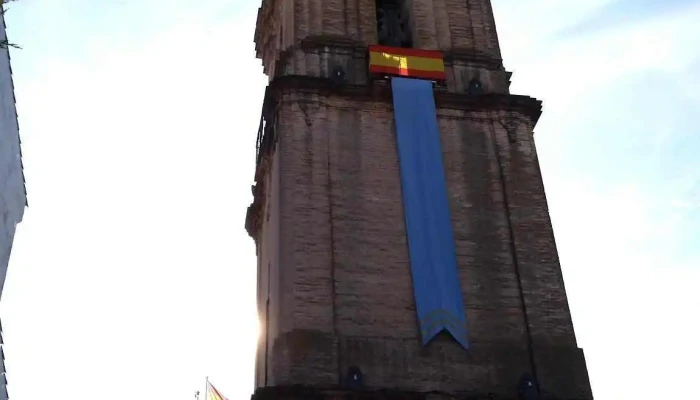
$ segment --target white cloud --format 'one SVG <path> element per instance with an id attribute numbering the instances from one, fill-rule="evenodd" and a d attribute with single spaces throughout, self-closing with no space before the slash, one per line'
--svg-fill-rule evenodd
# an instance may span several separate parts
<path id="1" fill-rule="evenodd" d="M 514 71 L 513 91 L 544 99 L 544 113 L 535 135 L 577 336 L 585 352 L 596 399 L 691 398 L 695 390 L 690 374 L 700 353 L 695 337 L 700 336 L 700 320 L 693 317 L 699 308 L 700 256 L 697 250 L 698 222 L 697 197 L 692 190 L 699 180 L 697 159 L 690 150 L 700 144 L 694 140 L 690 115 L 699 107 L 696 48 L 700 45 L 700 33 L 695 27 L 700 14 L 698 6 L 579 35 L 556 36 L 561 31 L 610 1 L 574 3 L 543 1 L 495 2 L 504 60 Z"/>
<path id="2" fill-rule="evenodd" d="M 557 182 L 549 186 L 551 210 L 568 293 L 580 346 L 584 348 L 596 399 L 646 399 L 676 396 L 683 398 L 693 391 L 693 380 L 688 380 L 686 371 L 691 370 L 700 352 L 694 338 L 700 335 L 700 321 L 692 317 L 700 305 L 700 296 L 695 287 L 700 280 L 699 257 L 687 266 L 672 262 L 672 242 L 677 239 L 677 222 L 654 219 L 655 198 L 651 198 L 635 186 L 619 187 L 606 191 L 594 183 L 578 181 L 569 183 Z"/>
<path id="3" fill-rule="evenodd" d="M 131 45 L 108 46 L 117 38 L 85 39 L 92 46 L 82 59 L 41 55 L 39 47 L 24 43 L 25 49 L 12 56 L 17 65 L 43 60 L 28 71 L 14 67 L 31 207 L 18 231 L 2 306 L 11 393 L 15 399 L 45 398 L 92 398 L 96 392 L 104 399 L 141 398 L 190 398 L 207 374 L 229 398 L 242 398 L 252 394 L 252 366 L 257 322 L 254 305 L 256 264 L 253 243 L 243 230 L 243 217 L 251 198 L 249 188 L 253 178 L 255 139 L 265 80 L 251 40 L 255 19 L 254 8 L 229 19 L 219 13 L 222 2 L 213 2 L 183 20 L 176 20 Z"/>

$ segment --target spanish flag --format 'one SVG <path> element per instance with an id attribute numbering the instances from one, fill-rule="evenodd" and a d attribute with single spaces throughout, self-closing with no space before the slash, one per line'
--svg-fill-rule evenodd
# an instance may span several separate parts
<path id="1" fill-rule="evenodd" d="M 415 78 L 433 80 L 445 80 L 445 75 L 444 57 L 442 52 L 438 51 L 407 48 L 400 48 L 377 45 L 371 45 L 369 48 L 369 71 L 373 74 L 382 74 Z"/>
<path id="2" fill-rule="evenodd" d="M 207 381 L 206 395 L 206 399 L 204 400 L 228 400 L 227 398 L 220 394 L 218 390 L 210 383 Z"/>

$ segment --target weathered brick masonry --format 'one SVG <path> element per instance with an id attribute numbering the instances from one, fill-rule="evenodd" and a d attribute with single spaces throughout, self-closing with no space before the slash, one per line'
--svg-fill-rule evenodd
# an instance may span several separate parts
<path id="1" fill-rule="evenodd" d="M 519 377 L 526 371 L 535 374 L 546 399 L 592 399 L 583 353 L 576 344 L 532 133 L 541 111 L 541 103 L 533 98 L 508 94 L 508 74 L 502 66 L 493 15 L 489 0 L 410 0 L 414 47 L 443 50 L 446 55 L 447 83 L 435 93 L 459 270 L 472 345 L 466 352 L 448 337 L 439 337 L 424 348 L 420 347 L 405 230 L 390 88 L 385 81 L 373 81 L 367 74 L 367 45 L 376 43 L 375 0 L 263 0 L 255 36 L 257 52 L 271 81 L 266 93 L 254 199 L 245 224 L 257 244 L 259 310 L 266 327 L 257 353 L 256 382 L 258 399 L 347 398 L 342 392 L 327 389 L 343 386 L 345 372 L 352 364 L 361 367 L 368 390 L 395 389 L 396 398 L 424 398 L 431 391 L 474 396 L 513 397 Z M 479 78 L 487 94 L 476 97 L 466 94 L 470 79 Z M 345 84 L 327 79 L 336 65 L 347 71 Z M 362 398 L 391 398 L 389 392 L 372 392 Z M 290 385 L 303 385 L 306 392 L 293 391 Z"/>

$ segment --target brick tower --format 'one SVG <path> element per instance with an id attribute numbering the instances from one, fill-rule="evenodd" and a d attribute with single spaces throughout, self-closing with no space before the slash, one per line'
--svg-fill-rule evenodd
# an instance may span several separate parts
<path id="1" fill-rule="evenodd" d="M 258 262 L 258 306 L 263 328 L 257 354 L 255 399 L 467 399 L 593 399 L 584 358 L 575 338 L 533 138 L 533 129 L 541 113 L 541 102 L 533 98 L 509 93 L 509 73 L 503 67 L 490 0 L 262 0 L 255 35 L 256 51 L 269 77 L 258 134 L 254 200 L 247 213 L 246 228 L 256 243 Z"/>

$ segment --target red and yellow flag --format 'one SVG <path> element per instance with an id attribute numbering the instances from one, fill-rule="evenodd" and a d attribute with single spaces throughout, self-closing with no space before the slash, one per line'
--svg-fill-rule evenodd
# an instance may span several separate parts
<path id="1" fill-rule="evenodd" d="M 211 383 L 207 382 L 206 396 L 206 400 L 226 400 L 228 399 L 219 393 L 219 392 Z"/>
<path id="2" fill-rule="evenodd" d="M 439 51 L 407 48 L 400 48 L 376 45 L 369 46 L 369 71 L 373 74 L 384 74 L 434 80 L 445 80 L 445 69 L 443 57 L 443 53 Z"/>

